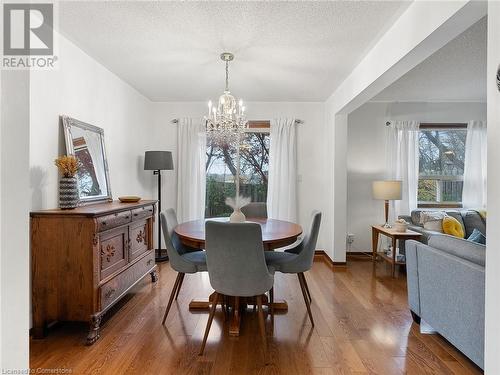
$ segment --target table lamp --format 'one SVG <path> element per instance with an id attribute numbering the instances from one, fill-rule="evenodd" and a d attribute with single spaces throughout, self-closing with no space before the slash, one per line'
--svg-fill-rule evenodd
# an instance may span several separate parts
<path id="1" fill-rule="evenodd" d="M 372 184 L 372 190 L 373 198 L 379 200 L 385 200 L 385 224 L 382 226 L 385 228 L 391 228 L 392 226 L 388 223 L 389 211 L 389 200 L 402 200 L 402 181 L 396 180 L 386 180 L 382 181 L 374 181 Z"/>
<path id="2" fill-rule="evenodd" d="M 173 166 L 172 153 L 169 151 L 145 151 L 144 170 L 154 170 L 153 174 L 158 176 L 158 247 L 155 253 L 155 261 L 164 261 L 168 260 L 168 257 L 166 249 L 162 249 L 161 234 L 161 224 L 160 220 L 161 206 L 161 170 L 174 170 Z"/>

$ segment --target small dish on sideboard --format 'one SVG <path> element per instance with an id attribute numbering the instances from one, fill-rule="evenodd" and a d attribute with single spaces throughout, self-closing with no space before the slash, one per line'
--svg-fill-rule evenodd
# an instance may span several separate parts
<path id="1" fill-rule="evenodd" d="M 141 197 L 137 196 L 120 196 L 122 197 L 118 197 L 119 201 L 123 203 L 135 203 L 141 200 Z"/>

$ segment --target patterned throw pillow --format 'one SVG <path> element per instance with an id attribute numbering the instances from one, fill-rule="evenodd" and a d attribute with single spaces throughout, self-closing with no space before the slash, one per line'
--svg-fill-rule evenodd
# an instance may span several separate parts
<path id="1" fill-rule="evenodd" d="M 443 220 L 446 215 L 444 212 L 436 211 L 424 211 L 426 212 L 421 212 L 420 217 L 420 222 L 426 230 L 443 233 Z"/>
<path id="2" fill-rule="evenodd" d="M 458 220 L 450 216 L 446 216 L 443 220 L 442 224 L 443 232 L 450 235 L 460 238 L 464 238 L 465 234 L 463 229 L 462 226 Z"/>
<path id="3" fill-rule="evenodd" d="M 481 244 L 485 245 L 486 243 L 486 238 L 479 230 L 475 229 L 474 229 L 472 233 L 468 238 L 467 240 Z"/>

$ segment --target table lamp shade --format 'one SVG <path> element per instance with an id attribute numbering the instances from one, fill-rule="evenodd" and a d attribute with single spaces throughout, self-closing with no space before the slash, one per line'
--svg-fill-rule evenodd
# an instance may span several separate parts
<path id="1" fill-rule="evenodd" d="M 174 170 L 173 164 L 172 153 L 169 151 L 146 151 L 145 153 L 144 166 L 144 170 Z"/>
<path id="2" fill-rule="evenodd" d="M 384 181 L 374 181 L 372 185 L 373 198 L 380 200 L 402 200 L 402 181 L 394 180 L 386 180 Z"/>

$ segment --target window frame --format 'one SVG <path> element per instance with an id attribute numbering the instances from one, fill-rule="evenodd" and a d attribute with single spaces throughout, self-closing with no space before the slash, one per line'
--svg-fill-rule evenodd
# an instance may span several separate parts
<path id="1" fill-rule="evenodd" d="M 467 129 L 467 123 L 420 123 L 419 132 L 422 130 L 452 130 Z M 462 202 L 438 202 L 434 203 L 430 202 L 419 202 L 417 199 L 417 208 L 463 208 Z M 463 176 L 459 176 L 461 177 L 453 180 L 463 181 Z M 420 172 L 419 174 L 417 183 L 421 180 Z"/>
<path id="2" fill-rule="evenodd" d="M 270 128 L 271 128 L 269 120 L 249 120 L 248 122 L 248 126 L 249 127 L 245 128 L 244 132 L 249 134 L 253 133 L 262 134 L 266 134 L 270 136 Z M 205 218 L 211 218 L 216 217 L 218 216 L 209 216 Z"/>

